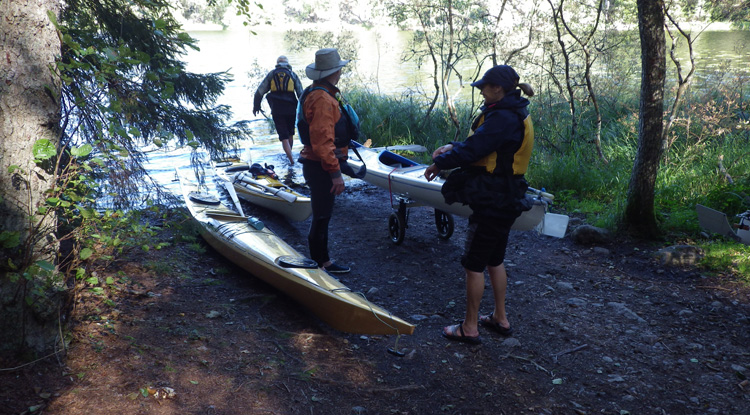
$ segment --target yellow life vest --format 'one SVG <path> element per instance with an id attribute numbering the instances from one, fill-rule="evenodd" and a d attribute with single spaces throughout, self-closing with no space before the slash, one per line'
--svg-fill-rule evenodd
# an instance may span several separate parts
<path id="1" fill-rule="evenodd" d="M 271 82 L 270 89 L 273 92 L 294 92 L 295 88 L 294 81 L 290 73 L 285 69 L 276 69 Z"/>
<path id="2" fill-rule="evenodd" d="M 534 130 L 530 115 L 528 115 L 523 119 L 524 131 L 524 136 L 520 147 L 515 153 L 513 158 L 512 169 L 514 175 L 523 175 L 527 171 L 534 143 Z M 493 173 L 497 166 L 497 152 L 493 152 L 472 164 L 471 165 L 484 167 L 488 173 Z M 476 130 L 484 123 L 486 114 L 483 112 L 473 124 L 469 136 L 473 135 Z"/>

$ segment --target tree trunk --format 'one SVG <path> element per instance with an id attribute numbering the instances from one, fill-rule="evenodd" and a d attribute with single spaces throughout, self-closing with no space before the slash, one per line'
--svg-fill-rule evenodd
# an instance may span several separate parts
<path id="1" fill-rule="evenodd" d="M 55 235 L 55 221 L 53 217 L 35 215 L 37 208 L 44 203 L 44 191 L 53 186 L 54 174 L 53 168 L 38 167 L 34 162 L 32 150 L 35 140 L 48 139 L 57 147 L 59 142 L 58 131 L 60 104 L 60 80 L 51 70 L 61 50 L 59 37 L 47 13 L 59 16 L 60 2 L 56 0 L 3 0 L 0 4 L 0 230 L 5 238 L 0 237 L 0 316 L 0 351 L 17 350 L 28 347 L 38 352 L 48 351 L 53 347 L 57 329 L 59 297 L 38 290 L 37 277 L 19 275 L 31 264 L 42 258 L 53 264 L 57 246 Z M 18 235 L 18 244 L 6 243 L 9 234 Z M 10 166 L 19 166 L 13 172 L 9 171 Z"/>
<path id="2" fill-rule="evenodd" d="M 639 117 L 639 145 L 630 181 L 623 221 L 625 229 L 637 236 L 651 238 L 658 235 L 654 206 L 655 184 L 662 151 L 663 111 L 664 88 L 666 73 L 666 65 L 663 0 L 637 0 L 639 28 L 641 41 L 642 77 Z"/>

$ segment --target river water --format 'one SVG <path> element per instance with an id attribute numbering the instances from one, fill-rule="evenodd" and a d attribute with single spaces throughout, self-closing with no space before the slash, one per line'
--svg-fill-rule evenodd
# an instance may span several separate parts
<path id="1" fill-rule="evenodd" d="M 278 55 L 286 55 L 295 71 L 300 75 L 303 86 L 307 86 L 311 81 L 304 76 L 304 68 L 314 61 L 315 49 L 292 51 L 284 36 L 284 31 L 269 28 L 255 31 L 236 29 L 224 31 L 193 31 L 189 34 L 197 40 L 200 51 L 190 50 L 185 56 L 188 71 L 199 73 L 204 73 L 228 71 L 233 77 L 219 103 L 231 106 L 234 120 L 252 120 L 253 141 L 237 144 L 244 149 L 243 158 L 277 166 L 277 172 L 286 171 L 288 164 L 276 136 L 272 132 L 270 123 L 260 114 L 256 117 L 252 115 L 253 95 L 258 84 L 264 75 L 274 67 Z M 420 69 L 410 62 L 402 63 L 401 56 L 408 44 L 411 34 L 391 28 L 368 30 L 360 29 L 353 32 L 360 47 L 356 61 L 357 83 L 375 92 L 387 94 L 398 94 L 427 81 L 430 69 Z M 750 31 L 707 31 L 700 34 L 695 43 L 695 54 L 698 65 L 696 80 L 702 80 L 701 71 L 719 69 L 734 70 L 750 68 Z M 172 182 L 174 166 L 189 165 L 189 151 L 158 151 L 151 154 L 148 168 L 157 181 L 171 188 L 176 185 Z M 301 171 L 298 166 L 291 170 L 295 181 L 301 181 Z M 293 152 L 298 153 L 301 147 L 297 136 Z M 679 52 L 683 59 L 687 57 L 684 46 Z M 266 113 L 271 116 L 265 101 L 263 107 Z"/>

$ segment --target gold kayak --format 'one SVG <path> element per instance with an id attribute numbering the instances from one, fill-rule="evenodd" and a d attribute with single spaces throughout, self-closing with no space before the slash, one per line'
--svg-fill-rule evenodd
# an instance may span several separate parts
<path id="1" fill-rule="evenodd" d="M 200 188 L 197 183 L 189 178 L 187 171 L 177 171 L 185 202 L 193 218 L 200 226 L 202 236 L 212 247 L 232 262 L 288 295 L 307 308 L 333 328 L 344 332 L 362 334 L 413 334 L 415 326 L 393 315 L 384 309 L 370 302 L 361 294 L 353 292 L 346 286 L 319 268 L 315 262 L 303 256 L 268 228 L 235 212 L 222 204 L 217 194 Z"/>

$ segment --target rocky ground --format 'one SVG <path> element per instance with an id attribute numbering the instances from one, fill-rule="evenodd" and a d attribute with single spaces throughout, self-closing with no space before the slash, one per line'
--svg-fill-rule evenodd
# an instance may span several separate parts
<path id="1" fill-rule="evenodd" d="M 694 266 L 665 266 L 654 256 L 661 246 L 614 237 L 607 242 L 587 246 L 530 232 L 512 232 L 507 258 L 509 274 L 508 311 L 516 333 L 508 339 L 480 328 L 483 343 L 477 347 L 441 338 L 441 328 L 462 318 L 465 303 L 463 273 L 459 261 L 467 220 L 456 217 L 456 233 L 448 240 L 438 239 L 431 209 L 412 208 L 404 242 L 397 246 L 389 240 L 386 223 L 391 210 L 388 192 L 357 181 L 338 199 L 331 231 L 331 251 L 337 261 L 350 264 L 354 271 L 341 279 L 352 289 L 417 326 L 413 336 L 362 336 L 334 331 L 279 292 L 235 267 L 199 240 L 205 254 L 188 242 L 176 242 L 165 250 L 134 254 L 112 265 L 107 272 L 116 280 L 107 298 L 81 292 L 68 350 L 55 357 L 22 368 L 18 362 L 3 361 L 0 373 L 0 414 L 19 414 L 391 414 L 750 414 L 750 294 L 729 275 L 711 275 Z M 304 254 L 308 222 L 294 223 L 255 209 L 268 225 Z M 485 312 L 492 308 L 489 288 L 482 303 Z M 389 348 L 404 352 L 402 358 L 388 352 Z M 169 228 L 158 237 L 171 239 Z"/>

